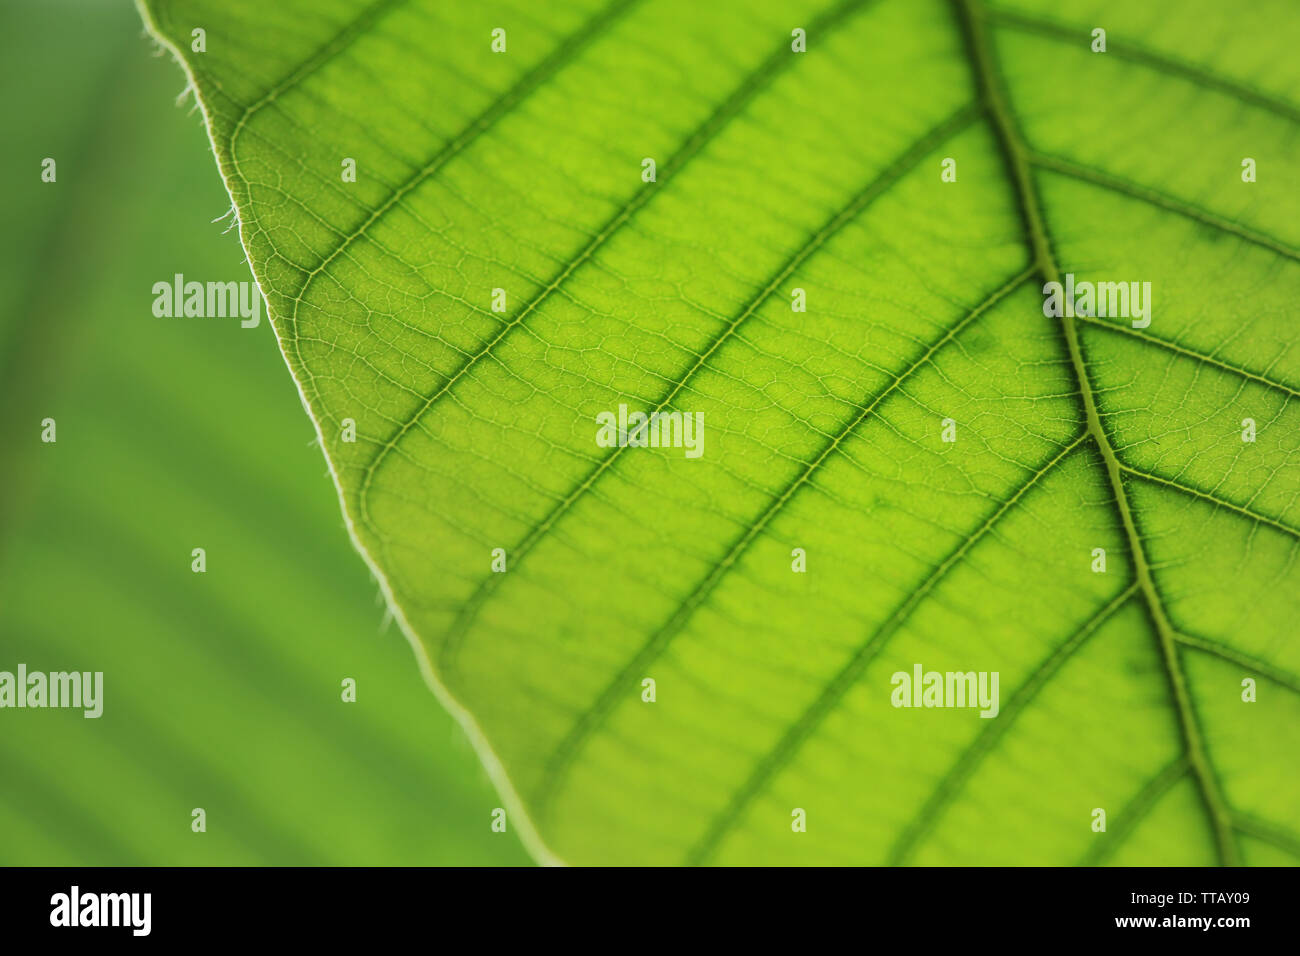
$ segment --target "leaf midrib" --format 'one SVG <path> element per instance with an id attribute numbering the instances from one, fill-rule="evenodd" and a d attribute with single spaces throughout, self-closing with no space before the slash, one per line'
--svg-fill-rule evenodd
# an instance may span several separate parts
<path id="1" fill-rule="evenodd" d="M 1175 704 L 1185 749 L 1212 827 L 1220 864 L 1237 865 L 1239 855 L 1225 802 L 1204 747 L 1199 724 L 1193 710 L 1172 628 L 1151 574 L 1145 547 L 1134 517 L 1122 474 L 1122 466 L 1101 421 L 1073 317 L 1062 315 L 1061 326 L 1086 413 L 1087 430 L 1105 461 L 1107 475 L 1133 562 L 1135 576 L 1153 622 Z M 1000 76 L 978 0 L 952 0 L 962 26 L 977 84 L 984 95 L 1022 213 L 1037 268 L 1046 282 L 1060 282 L 1060 274 L 1029 168 L 1029 151 L 1003 93 Z"/>
<path id="2" fill-rule="evenodd" d="M 939 567 L 918 593 L 926 592 L 967 548 L 1050 468 L 1088 437 L 1100 452 L 1135 566 L 1135 580 L 1130 587 L 1143 593 L 1169 682 L 1185 747 L 1183 758 L 1194 774 L 1215 834 L 1216 849 L 1223 864 L 1238 861 L 1229 816 L 1206 756 L 1182 672 L 1173 631 L 1153 581 L 1120 473 L 1120 464 L 1101 422 L 1072 319 L 1062 323 L 1062 332 L 1084 405 L 1087 430 L 1035 474 Z M 1025 145 L 1000 89 L 996 65 L 984 33 L 982 13 L 971 0 L 952 0 L 981 98 L 992 119 L 1021 212 L 1036 271 L 1048 281 L 1058 281 L 1060 276 L 1029 171 L 1036 154 Z M 780 738 L 689 851 L 686 862 L 705 863 L 752 799 L 787 762 L 813 729 L 846 691 L 917 601 L 915 592 L 859 649 L 799 719 Z M 584 714 L 550 759 L 564 765 L 574 759 L 572 737 L 584 738 L 595 731 Z M 542 788 L 542 805 L 550 799 L 558 783 L 553 772 Z M 633 663 L 645 663 L 639 653 Z"/>

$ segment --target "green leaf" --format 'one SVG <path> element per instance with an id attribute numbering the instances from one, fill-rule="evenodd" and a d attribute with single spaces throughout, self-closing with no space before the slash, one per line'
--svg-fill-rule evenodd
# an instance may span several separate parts
<path id="1" fill-rule="evenodd" d="M 538 857 L 577 863 L 1292 863 L 1300 852 L 1300 645 L 1290 638 L 1300 601 L 1299 348 L 1290 309 L 1300 290 L 1300 203 L 1293 162 L 1300 119 L 1294 7 L 1151 4 L 874 2 L 701 4 L 692 0 L 474 4 L 145 0 L 146 18 L 190 70 L 279 341 L 321 434 L 356 544 L 377 572 L 429 678 L 472 714 L 517 823 Z M 1079 282 L 1150 282 L 1150 319 L 1045 316 L 1044 284 L 1069 274 Z M 703 452 L 597 444 L 597 415 L 619 410 L 703 413 Z M 922 671 L 998 673 L 1001 709 L 893 707 L 894 675 Z"/>

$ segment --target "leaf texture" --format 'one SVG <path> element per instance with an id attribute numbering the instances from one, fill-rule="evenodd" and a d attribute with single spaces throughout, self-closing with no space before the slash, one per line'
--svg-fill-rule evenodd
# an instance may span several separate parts
<path id="1" fill-rule="evenodd" d="M 144 0 L 145 17 L 190 71 L 282 349 L 320 432 L 356 543 L 378 572 L 431 681 L 464 708 L 534 853 L 570 863 L 1294 863 L 1300 847 L 1300 648 L 1296 647 L 1300 352 L 1292 307 L 1300 288 L 1300 192 L 1296 188 L 1300 15 L 1289 5 L 956 2 L 700 3 L 672 0 L 478 4 Z M 1000 674 L 1001 712 L 892 706 L 892 674 L 925 670 Z M 619 408 L 703 413 L 704 452 L 596 444 L 596 415 Z M 1151 319 L 1044 315 L 1044 283 L 1151 282 Z M 206 52 L 191 51 L 192 29 L 206 30 Z"/>

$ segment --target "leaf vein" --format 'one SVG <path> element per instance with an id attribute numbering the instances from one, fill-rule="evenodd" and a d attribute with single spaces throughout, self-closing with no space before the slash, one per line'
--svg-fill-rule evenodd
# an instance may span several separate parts
<path id="1" fill-rule="evenodd" d="M 713 340 L 709 346 L 657 404 L 651 413 L 664 410 L 707 363 L 710 358 L 786 279 L 834 235 L 913 167 L 928 152 L 971 121 L 978 113 L 973 107 L 966 105 L 925 135 L 853 197 L 790 257 L 765 285 Z M 559 502 L 545 518 L 535 526 L 513 550 L 515 567 L 560 517 L 619 459 L 627 446 L 617 448 L 603 459 L 572 492 Z M 449 630 L 441 657 L 443 667 L 452 668 L 462 638 L 483 603 L 499 584 L 502 575 L 489 574 L 483 580 Z"/>
<path id="2" fill-rule="evenodd" d="M 493 349 L 518 327 L 556 291 L 643 207 L 662 190 L 656 185 L 637 190 L 576 255 L 564 263 L 543 289 L 531 298 L 516 316 L 506 323 L 490 341 L 468 358 L 440 385 L 381 447 L 366 468 L 359 492 L 359 507 L 364 521 L 374 530 L 368 508 L 368 497 L 375 476 L 397 443 L 481 360 L 492 355 Z M 785 41 L 741 82 L 728 98 L 687 138 L 660 171 L 666 179 L 688 164 L 792 61 Z M 847 0 L 827 12 L 812 25 L 813 30 L 823 30 L 851 14 L 868 0 Z"/>
<path id="3" fill-rule="evenodd" d="M 625 693 L 630 681 L 658 659 L 749 546 L 803 487 L 807 486 L 812 475 L 867 418 L 914 373 L 926 366 L 943 347 L 953 341 L 961 331 L 1024 283 L 1033 270 L 1026 270 L 999 287 L 929 347 L 906 369 L 900 373 L 836 434 L 830 437 L 817 456 L 776 495 L 760 517 L 745 530 L 695 587 L 687 598 L 608 684 L 592 706 L 582 713 L 548 760 L 545 781 L 538 797 L 539 815 L 544 813 L 560 784 L 563 776 L 585 743 L 599 728 Z"/>
<path id="4" fill-rule="evenodd" d="M 1195 205 L 1142 185 L 1133 183 L 1092 167 L 1059 157 L 1040 152 L 1027 151 L 1028 162 L 1035 166 L 1091 184 L 1145 202 L 1266 249 L 1293 261 L 1300 261 L 1300 251 L 1273 237 L 1214 214 Z"/>
<path id="5" fill-rule="evenodd" d="M 1300 529 L 1199 489 L 1162 476 L 1126 465 L 1121 462 L 1119 466 L 1120 470 L 1140 479 L 1152 482 L 1234 512 L 1255 522 L 1266 525 L 1293 537 L 1300 538 Z"/>
<path id="6" fill-rule="evenodd" d="M 1277 667 L 1260 658 L 1217 641 L 1191 634 L 1184 629 L 1175 633 L 1175 639 L 1181 644 L 1253 671 L 1284 688 L 1300 695 L 1300 676 Z"/>
<path id="7" fill-rule="evenodd" d="M 1076 315 L 1076 318 L 1086 324 L 1118 334 L 1132 337 L 1182 356 L 1214 367 L 1226 372 L 1245 378 L 1294 398 L 1300 398 L 1300 390 L 1256 372 L 1197 351 L 1143 331 L 1103 320 L 1096 317 Z"/>
<path id="8" fill-rule="evenodd" d="M 1241 102 L 1247 102 L 1294 122 L 1300 122 L 1300 108 L 1292 104 L 1235 81 L 1144 47 L 1124 41 L 1117 44 L 1108 36 L 1106 54 L 1138 63 L 1165 74 L 1187 80 L 1203 87 L 1229 96 Z M 1090 30 L 995 7 L 989 9 L 989 22 L 1038 35 L 1071 42 L 1081 42 L 1090 35 Z"/>
<path id="9" fill-rule="evenodd" d="M 999 714 L 999 719 L 988 721 L 975 739 L 946 773 L 934 791 L 903 830 L 889 855 L 888 865 L 902 865 L 974 773 L 977 767 L 1011 728 L 1018 716 L 1032 701 L 1043 687 L 1086 642 L 1138 589 L 1135 581 L 1093 615 L 1063 643 L 1054 650 L 1014 692 Z"/>
<path id="10" fill-rule="evenodd" d="M 920 603 L 1023 496 L 1088 437 L 1085 433 L 1079 435 L 1041 466 L 1004 502 L 999 505 L 974 532 L 964 538 L 934 570 L 859 647 L 813 702 L 787 730 L 772 749 L 759 760 L 751 774 L 711 823 L 705 833 L 689 853 L 687 863 L 698 864 L 704 862 L 716 848 L 725 834 L 733 827 L 746 807 L 798 751 L 811 733 L 834 708 Z"/>

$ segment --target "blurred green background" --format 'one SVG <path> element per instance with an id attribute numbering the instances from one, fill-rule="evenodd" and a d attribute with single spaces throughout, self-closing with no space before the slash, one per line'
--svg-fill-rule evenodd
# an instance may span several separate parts
<path id="1" fill-rule="evenodd" d="M 501 804 L 463 733 L 425 687 L 406 641 L 385 617 L 377 586 L 348 540 L 322 455 L 265 317 L 257 329 L 241 329 L 238 319 L 155 318 L 151 286 L 178 273 L 199 281 L 251 281 L 236 234 L 220 216 L 230 208 L 192 98 L 175 105 L 185 79 L 171 57 L 159 55 L 127 0 L 6 0 L 0 7 L 0 89 L 5 133 L 0 165 L 8 214 L 0 275 L 0 669 L 104 671 L 104 716 L 94 721 L 73 710 L 0 710 L 0 865 L 527 864 L 516 835 L 491 833 L 491 809 Z M 57 419 L 57 444 L 40 442 L 40 421 Z M 207 549 L 207 573 L 190 572 L 194 547 Z M 57 183 L 40 182 L 44 157 L 57 160 Z M 207 833 L 190 831 L 194 807 L 207 810 Z M 340 700 L 344 677 L 357 680 L 357 703 Z"/>

